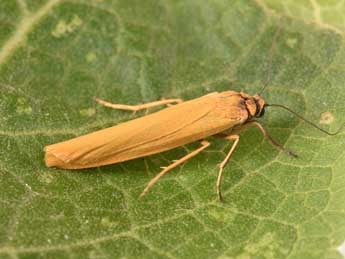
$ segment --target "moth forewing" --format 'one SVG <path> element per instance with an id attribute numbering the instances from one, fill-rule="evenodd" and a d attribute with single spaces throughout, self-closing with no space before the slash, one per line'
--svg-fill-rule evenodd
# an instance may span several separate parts
<path id="1" fill-rule="evenodd" d="M 202 97 L 172 106 L 152 114 L 123 123 L 79 137 L 45 147 L 46 155 L 45 159 L 47 166 L 51 166 L 69 169 L 78 169 L 87 168 L 122 162 L 129 160 L 154 154 L 168 150 L 196 141 L 201 140 L 221 132 L 234 126 L 243 124 L 251 116 L 246 107 L 246 102 L 243 98 L 244 94 L 232 91 L 208 94 Z"/>

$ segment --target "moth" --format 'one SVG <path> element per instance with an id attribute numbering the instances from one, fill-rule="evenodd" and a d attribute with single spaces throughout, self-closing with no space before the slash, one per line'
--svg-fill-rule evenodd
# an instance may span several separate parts
<path id="1" fill-rule="evenodd" d="M 179 99 L 168 99 L 134 106 L 119 104 L 113 104 L 100 99 L 95 99 L 102 105 L 116 109 L 136 111 L 163 105 L 170 106 L 157 112 L 82 136 L 45 147 L 45 162 L 48 167 L 57 167 L 67 169 L 80 169 L 96 167 L 122 162 L 155 154 L 176 148 L 196 141 L 200 141 L 200 147 L 188 154 L 174 161 L 168 166 L 163 168 L 147 185 L 140 196 L 144 196 L 153 185 L 164 175 L 172 169 L 198 154 L 210 146 L 209 137 L 213 136 L 225 139 L 233 142 L 232 146 L 220 165 L 216 184 L 216 188 L 219 199 L 222 200 L 221 187 L 223 169 L 227 164 L 240 140 L 239 132 L 249 127 L 257 127 L 268 141 L 275 147 L 291 156 L 296 157 L 294 153 L 286 149 L 272 138 L 267 131 L 256 119 L 263 116 L 266 107 L 273 106 L 284 108 L 308 123 L 329 135 L 337 134 L 341 129 L 334 133 L 327 132 L 283 105 L 275 104 L 267 104 L 262 97 L 258 94 L 252 96 L 243 92 L 231 91 L 210 93 L 198 98 L 186 101 Z"/>

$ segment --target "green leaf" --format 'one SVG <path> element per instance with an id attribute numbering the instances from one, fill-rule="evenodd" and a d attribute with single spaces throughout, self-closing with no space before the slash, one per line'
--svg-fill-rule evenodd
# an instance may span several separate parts
<path id="1" fill-rule="evenodd" d="M 339 0 L 325 1 L 258 1 L 195 0 L 187 1 L 92 0 L 88 1 L 36 0 L 0 0 L 0 7 L 0 231 L 0 257 L 103 258 L 342 258 L 338 249 L 345 240 L 345 134 L 330 137 L 303 123 L 284 110 L 268 108 L 262 122 L 276 140 L 299 155 L 298 159 L 291 158 L 271 147 L 255 128 L 242 133 L 239 145 L 224 172 L 223 191 L 225 203 L 218 202 L 215 192 L 217 168 L 232 144 L 218 139 L 210 139 L 213 145 L 204 152 L 163 177 L 141 201 L 138 196 L 149 180 L 174 159 L 181 157 L 199 146 L 195 143 L 153 156 L 104 167 L 72 171 L 45 167 L 44 146 L 123 122 L 145 114 L 112 110 L 94 103 L 93 96 L 117 103 L 136 104 L 167 98 L 192 99 L 213 91 L 236 90 L 255 95 L 266 82 L 269 63 L 269 85 L 263 96 L 268 103 L 284 104 L 327 130 L 334 131 L 344 122 L 345 46 L 344 41 L 343 2 Z"/>

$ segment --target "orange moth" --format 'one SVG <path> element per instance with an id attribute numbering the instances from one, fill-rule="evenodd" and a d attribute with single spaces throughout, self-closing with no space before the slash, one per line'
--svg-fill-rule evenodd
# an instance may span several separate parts
<path id="1" fill-rule="evenodd" d="M 179 99 L 169 99 L 133 106 L 118 104 L 114 104 L 98 99 L 96 101 L 111 108 L 136 111 L 162 105 L 171 105 L 157 112 L 108 128 L 62 142 L 45 146 L 45 162 L 48 167 L 56 167 L 68 169 L 84 169 L 122 162 L 166 151 L 196 141 L 200 141 L 201 147 L 168 165 L 148 183 L 141 196 L 145 195 L 150 188 L 156 183 L 158 179 L 172 169 L 206 149 L 211 144 L 205 139 L 214 136 L 234 141 L 230 150 L 220 165 L 216 186 L 219 199 L 222 199 L 221 192 L 221 186 L 222 172 L 234 151 L 240 139 L 238 133 L 245 128 L 252 126 L 257 127 L 271 144 L 291 156 L 296 156 L 275 141 L 255 118 L 262 117 L 267 106 L 274 106 L 286 109 L 313 126 L 330 135 L 338 134 L 339 130 L 335 133 L 326 132 L 284 106 L 276 104 L 266 104 L 259 94 L 252 96 L 242 92 L 230 91 L 214 92 L 198 98 L 184 102 Z"/>
<path id="2" fill-rule="evenodd" d="M 175 148 L 196 141 L 201 141 L 201 147 L 163 169 L 161 173 L 155 177 L 144 191 L 143 194 L 166 172 L 199 153 L 211 144 L 205 138 L 216 135 L 235 141 L 231 151 L 221 165 L 221 171 L 230 157 L 239 140 L 239 136 L 234 133 L 227 135 L 220 134 L 227 130 L 241 128 L 252 125 L 257 126 L 267 136 L 265 129 L 257 122 L 252 120 L 255 117 L 259 117 L 263 114 L 265 102 L 259 95 L 251 96 L 244 93 L 232 91 L 211 93 L 196 99 L 184 102 L 178 99 L 163 100 L 158 102 L 141 105 L 136 108 L 113 104 L 97 99 L 102 104 L 115 108 L 136 110 L 163 104 L 180 103 L 154 113 L 108 128 L 69 140 L 45 147 L 45 161 L 47 166 L 69 169 L 81 169 L 117 163 L 154 154 Z M 218 192 L 220 196 L 220 186 L 221 172 L 219 173 Z"/>
<path id="3" fill-rule="evenodd" d="M 258 95 L 251 96 L 242 92 L 227 91 L 223 92 L 214 92 L 193 100 L 184 102 L 178 99 L 164 100 L 136 106 L 129 106 L 109 103 L 96 98 L 101 104 L 118 109 L 138 110 L 165 104 L 178 103 L 165 109 L 118 125 L 45 147 L 45 162 L 48 167 L 56 167 L 68 169 L 83 169 L 117 163 L 154 154 L 169 150 L 199 140 L 202 146 L 174 162 L 165 168 L 148 183 L 141 196 L 145 194 L 154 183 L 167 172 L 199 153 L 210 145 L 206 138 L 215 136 L 234 141 L 230 150 L 220 166 L 217 182 L 217 192 L 220 199 L 222 199 L 220 187 L 223 169 L 229 160 L 239 141 L 238 132 L 250 126 L 256 126 L 270 142 L 274 146 L 292 156 L 297 156 L 273 140 L 262 125 L 254 119 L 263 115 L 266 106 L 276 106 L 292 110 L 280 105 L 269 105 Z M 229 134 L 224 133 L 230 130 Z M 331 135 L 336 134 L 325 132 Z"/>

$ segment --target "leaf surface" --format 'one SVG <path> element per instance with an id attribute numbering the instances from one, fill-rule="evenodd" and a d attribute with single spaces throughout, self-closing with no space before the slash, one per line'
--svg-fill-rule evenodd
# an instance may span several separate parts
<path id="1" fill-rule="evenodd" d="M 283 110 L 268 108 L 262 122 L 276 140 L 299 155 L 298 159 L 290 158 L 271 147 L 254 128 L 241 134 L 240 144 L 225 171 L 223 184 L 224 204 L 217 201 L 215 191 L 217 168 L 232 144 L 218 139 L 211 139 L 212 145 L 204 152 L 168 174 L 155 185 L 142 201 L 137 198 L 148 181 L 164 166 L 198 147 L 197 143 L 145 158 L 93 169 L 72 171 L 48 168 L 44 164 L 44 146 L 100 129 L 143 115 L 108 109 L 95 103 L 93 96 L 117 103 L 136 104 L 167 98 L 191 99 L 213 91 L 236 90 L 255 95 L 266 82 L 269 67 L 269 85 L 263 96 L 268 103 L 284 104 L 328 130 L 335 131 L 345 120 L 345 84 L 344 5 L 342 1 L 277 1 L 269 0 L 247 1 L 210 1 L 92 0 L 88 1 L 36 0 L 0 0 L 0 188 L 0 257 L 108 258 L 341 258 L 340 247 L 345 239 L 345 140 L 344 133 L 331 137 L 322 134 Z M 280 31 L 274 42 L 278 27 Z"/>

